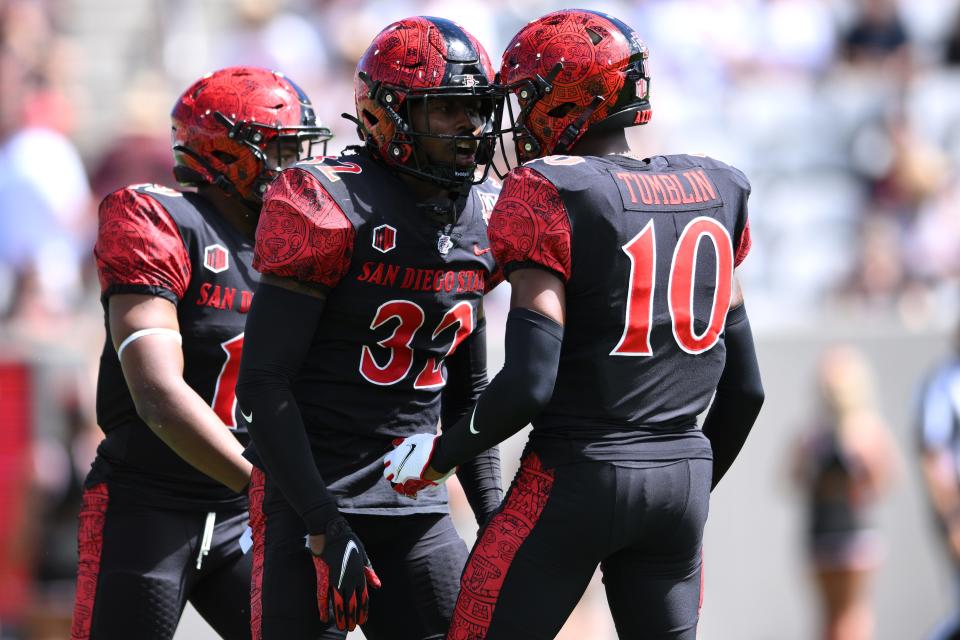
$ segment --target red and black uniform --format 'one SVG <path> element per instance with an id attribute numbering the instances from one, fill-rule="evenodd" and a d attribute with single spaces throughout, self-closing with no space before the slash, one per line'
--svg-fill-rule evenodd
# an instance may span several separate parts
<path id="1" fill-rule="evenodd" d="M 96 403 L 98 422 L 105 434 L 86 482 L 79 531 L 80 562 L 72 638 L 171 637 L 188 600 L 223 637 L 248 638 L 250 557 L 242 552 L 239 540 L 246 523 L 247 500 L 189 465 L 162 441 L 138 415 L 113 345 L 109 325 L 100 364 Z M 247 440 L 243 429 L 237 427 L 234 389 L 239 369 L 245 319 L 259 277 L 252 267 L 253 243 L 223 218 L 201 196 L 143 184 L 114 192 L 101 203 L 96 255 L 105 311 L 114 294 L 143 294 L 163 297 L 176 305 L 184 358 L 184 379 L 212 408 L 241 441 Z M 208 553 L 201 555 L 204 535 L 214 532 Z"/>
<path id="2" fill-rule="evenodd" d="M 246 455 L 265 475 L 261 504 L 251 508 L 255 539 L 254 634 L 270 637 L 320 633 L 313 565 L 302 541 L 307 533 L 323 533 L 325 524 L 339 512 L 360 537 L 384 587 L 370 593 L 370 618 L 363 630 L 368 637 L 442 637 L 450 618 L 466 550 L 449 521 L 446 490 L 424 492 L 416 501 L 396 493 L 382 477 L 382 459 L 395 439 L 454 423 L 470 407 L 486 383 L 485 336 L 481 299 L 496 277 L 485 223 L 498 193 L 489 183 L 475 187 L 455 205 L 457 214 L 448 217 L 416 203 L 407 185 L 364 150 L 356 154 L 304 162 L 284 171 L 267 192 L 257 233 L 255 265 L 262 273 L 298 281 L 326 294 L 319 312 L 317 299 L 268 285 L 251 315 L 250 336 L 266 314 L 290 303 L 283 317 L 312 318 L 290 386 L 305 433 L 293 433 L 289 421 L 267 415 L 272 405 L 260 402 L 271 389 L 270 377 L 247 370 L 265 348 L 270 355 L 289 348 L 268 345 L 275 335 L 249 342 L 238 394 L 254 440 Z M 477 464 L 463 466 L 459 475 L 478 518 L 493 512 L 500 501 L 499 460 L 494 449 Z"/>
<path id="3" fill-rule="evenodd" d="M 465 570 L 449 639 L 554 638 L 600 564 L 611 609 L 621 637 L 694 638 L 700 592 L 702 530 L 708 513 L 712 450 L 695 419 L 709 404 L 725 366 L 724 332 L 735 269 L 751 247 L 746 213 L 749 184 L 741 172 L 713 159 L 680 155 L 649 158 L 551 156 L 525 164 L 508 175 L 488 230 L 496 260 L 508 276 L 515 269 L 537 268 L 549 271 L 565 282 L 566 315 L 553 394 L 536 417 L 522 465 L 503 506 L 481 534 Z M 480 403 L 477 424 L 490 424 L 489 412 Z"/>

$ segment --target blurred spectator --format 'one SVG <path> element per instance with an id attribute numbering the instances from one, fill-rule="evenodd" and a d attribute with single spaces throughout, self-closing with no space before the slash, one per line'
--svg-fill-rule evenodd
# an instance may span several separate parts
<path id="1" fill-rule="evenodd" d="M 946 65 L 954 67 L 960 65 L 960 7 L 954 11 L 955 13 L 951 27 L 946 37 L 944 55 L 943 59 Z"/>
<path id="2" fill-rule="evenodd" d="M 81 290 L 81 262 L 88 255 L 92 226 L 90 192 L 84 167 L 76 149 L 64 134 L 71 123 L 69 104 L 58 85 L 63 79 L 61 45 L 40 2 L 13 1 L 6 4 L 0 14 L 2 92 L 5 96 L 0 105 L 0 268 L 5 276 L 0 278 L 21 293 L 31 284 L 35 286 L 36 298 L 44 312 L 63 312 L 78 301 Z M 17 304 L 18 296 L 9 293 L 2 297 L 10 304 Z"/>
<path id="3" fill-rule="evenodd" d="M 960 176 L 955 176 L 950 180 L 930 198 L 923 201 L 909 227 L 904 238 L 904 260 L 908 273 L 913 277 L 925 283 L 933 284 L 944 281 L 955 281 L 960 274 L 960 218 L 957 214 L 957 204 L 960 200 Z"/>
<path id="4" fill-rule="evenodd" d="M 28 610 L 28 637 L 38 640 L 61 638 L 69 636 L 77 568 L 77 514 L 81 508 L 82 484 L 102 435 L 96 424 L 88 382 L 82 375 L 81 361 L 71 361 L 60 356 L 50 362 L 32 366 L 33 378 L 46 398 L 45 406 L 36 412 L 32 447 L 33 467 L 31 494 L 32 515 L 36 519 L 35 548 L 32 565 L 33 583 L 33 601 Z"/>
<path id="5" fill-rule="evenodd" d="M 819 414 L 800 437 L 793 467 L 795 479 L 807 497 L 807 548 L 823 613 L 822 637 L 826 640 L 867 640 L 873 637 L 873 613 L 869 598 L 870 581 L 882 559 L 881 540 L 871 520 L 871 510 L 886 491 L 897 468 L 896 450 L 886 424 L 877 412 L 871 371 L 863 355 L 852 347 L 840 345 L 826 350 L 820 360 L 817 376 L 820 398 Z"/>
<path id="6" fill-rule="evenodd" d="M 868 67 L 875 66 L 886 67 L 895 72 L 906 72 L 910 61 L 909 52 L 909 37 L 894 0 L 861 0 L 861 10 L 843 39 L 845 57 L 851 64 Z"/>
<path id="7" fill-rule="evenodd" d="M 301 15 L 286 8 L 281 0 L 230 0 L 233 7 L 234 22 L 216 59 L 215 68 L 230 66 L 253 66 L 282 71 L 303 84 L 309 96 L 309 90 L 324 79 L 327 65 L 326 49 L 315 26 Z"/>
<path id="8" fill-rule="evenodd" d="M 841 290 L 843 296 L 864 306 L 880 309 L 892 310 L 896 308 L 897 298 L 905 282 L 902 259 L 900 253 L 900 228 L 893 219 L 880 217 L 871 219 L 865 219 L 861 223 L 857 257 L 853 270 L 847 283 Z"/>
<path id="9" fill-rule="evenodd" d="M 131 83 L 123 101 L 123 112 L 119 114 L 117 130 L 91 172 L 91 183 L 94 197 L 98 202 L 117 189 L 134 184 L 150 183 L 163 184 L 170 181 L 172 176 L 171 143 L 170 136 L 162 133 L 168 129 L 170 102 L 166 95 L 166 79 L 155 72 L 140 72 Z"/>
<path id="10" fill-rule="evenodd" d="M 921 469 L 937 526 L 942 538 L 946 555 L 954 568 L 954 575 L 960 580 L 960 327 L 954 337 L 953 353 L 933 369 L 921 386 L 918 420 L 919 424 Z M 960 636 L 960 593 L 954 595 L 954 611 L 933 634 L 930 640 L 955 640 Z"/>

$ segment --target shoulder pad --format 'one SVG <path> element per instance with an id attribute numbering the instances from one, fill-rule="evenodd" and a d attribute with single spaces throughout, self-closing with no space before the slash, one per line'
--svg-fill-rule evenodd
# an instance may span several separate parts
<path id="1" fill-rule="evenodd" d="M 261 215 L 256 232 L 254 266 L 261 273 L 296 279 L 302 282 L 333 287 L 348 270 L 355 232 L 352 224 L 335 199 L 313 171 L 309 171 L 301 164 L 285 170 L 269 187 L 265 195 Z"/>

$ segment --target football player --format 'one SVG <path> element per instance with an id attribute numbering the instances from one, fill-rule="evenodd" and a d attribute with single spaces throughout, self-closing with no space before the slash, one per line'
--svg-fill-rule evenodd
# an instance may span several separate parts
<path id="1" fill-rule="evenodd" d="M 250 638 L 249 589 L 252 562 L 240 539 L 247 522 L 247 488 L 251 466 L 242 456 L 246 436 L 235 416 L 235 387 L 244 337 L 243 330 L 258 278 L 252 267 L 254 231 L 264 189 L 283 165 L 298 160 L 300 149 L 331 138 L 329 129 L 318 126 L 309 100 L 293 82 L 281 74 L 257 68 L 239 67 L 220 70 L 199 79 L 179 97 L 171 113 L 174 175 L 181 184 L 196 187 L 195 191 L 178 191 L 152 184 L 130 186 L 110 194 L 100 206 L 96 254 L 108 335 L 101 358 L 97 394 L 98 423 L 106 434 L 87 478 L 79 522 L 79 569 L 71 638 L 172 638 L 187 600 L 224 638 Z"/>
<path id="2" fill-rule="evenodd" d="M 507 46 L 500 73 L 504 89 L 518 103 L 507 110 L 518 157 L 524 164 L 509 173 L 488 227 L 494 255 L 513 287 L 505 339 L 505 364 L 467 416 L 440 435 L 422 434 L 409 437 L 386 458 L 384 474 L 407 494 L 441 481 L 454 467 L 533 422 L 533 430 L 519 470 L 503 505 L 480 534 L 462 577 L 461 589 L 448 639 L 554 638 L 580 598 L 599 564 L 618 633 L 622 638 L 695 638 L 701 594 L 701 544 L 710 492 L 732 463 L 759 411 L 763 396 L 751 333 L 733 270 L 748 254 L 747 179 L 740 171 L 711 158 L 682 155 L 641 157 L 630 152 L 624 129 L 650 120 L 647 49 L 635 32 L 616 18 L 587 10 L 554 12 L 526 25 Z M 701 431 L 695 419 L 717 393 Z"/>
<path id="3" fill-rule="evenodd" d="M 254 534 L 253 626 L 255 638 L 340 638 L 360 624 L 370 640 L 443 638 L 449 624 L 467 551 L 449 517 L 446 493 L 437 492 L 415 501 L 394 492 L 381 476 L 381 460 L 395 439 L 451 425 L 466 413 L 486 383 L 485 328 L 481 299 L 496 277 L 485 225 L 498 191 L 484 176 L 494 149 L 492 67 L 484 48 L 460 26 L 440 18 L 415 17 L 395 22 L 377 35 L 358 63 L 355 79 L 356 125 L 363 144 L 338 157 L 315 158 L 284 171 L 268 189 L 257 233 L 254 265 L 264 275 L 246 327 L 246 345 L 237 389 L 240 409 L 254 441 L 246 453 L 254 465 L 251 492 L 251 518 Z M 458 475 L 478 521 L 485 520 L 501 502 L 499 458 L 495 447 L 464 460 Z"/>

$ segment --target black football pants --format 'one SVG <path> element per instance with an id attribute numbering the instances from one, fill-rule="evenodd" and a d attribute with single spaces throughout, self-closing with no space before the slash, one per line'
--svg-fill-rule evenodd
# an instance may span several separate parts
<path id="1" fill-rule="evenodd" d="M 166 640 L 173 637 L 187 600 L 220 636 L 229 640 L 244 640 L 250 637 L 249 592 L 252 554 L 242 552 L 239 541 L 247 523 L 247 511 L 217 512 L 212 519 L 204 511 L 182 511 L 139 505 L 131 500 L 130 489 L 113 488 L 107 481 L 85 489 L 80 515 L 78 535 L 79 561 L 71 640 L 128 640 L 132 638 L 147 640 Z M 199 559 L 208 523 L 213 527 L 208 551 Z"/>
<path id="2" fill-rule="evenodd" d="M 458 580 L 467 557 L 466 545 L 456 532 L 449 515 L 428 513 L 398 516 L 344 514 L 346 519 L 363 544 L 369 558 L 382 583 L 382 588 L 369 590 L 369 618 L 362 628 L 367 640 L 442 640 L 446 634 L 459 588 Z M 276 486 L 266 477 L 262 502 L 251 493 L 251 520 L 254 524 L 254 577 L 251 599 L 254 640 L 340 640 L 347 634 L 331 626 L 325 627 L 319 618 L 315 570 L 309 551 L 305 546 L 306 529 L 302 520 L 283 498 Z"/>
<path id="3" fill-rule="evenodd" d="M 465 568 L 448 640 L 545 640 L 554 638 L 582 596 L 599 564 L 608 600 L 619 637 L 634 640 L 695 640 L 701 599 L 701 545 L 708 509 L 713 462 L 706 459 L 685 459 L 666 462 L 581 462 L 545 469 L 534 452 L 526 456 L 502 506 L 480 534 Z"/>

